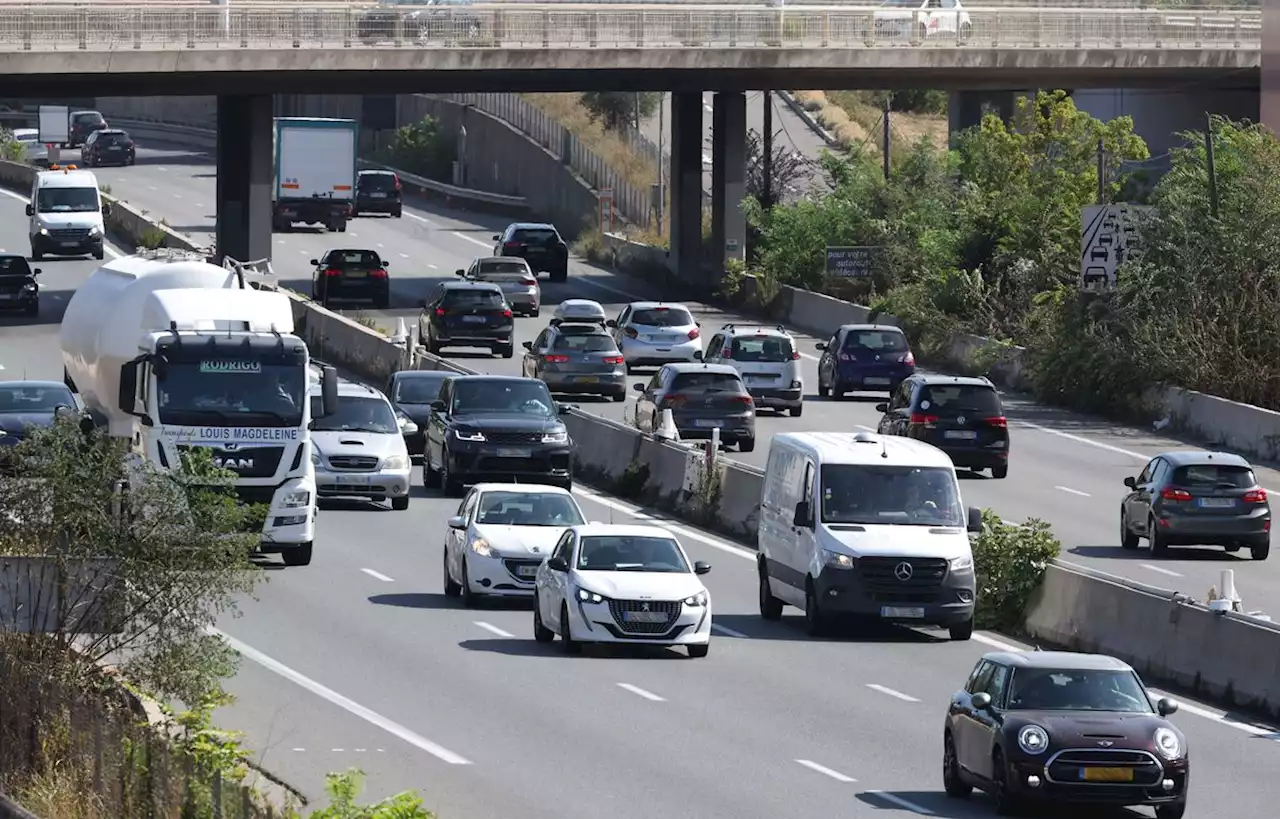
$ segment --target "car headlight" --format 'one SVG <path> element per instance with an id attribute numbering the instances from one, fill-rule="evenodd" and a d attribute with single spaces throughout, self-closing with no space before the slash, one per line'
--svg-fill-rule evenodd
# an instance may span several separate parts
<path id="1" fill-rule="evenodd" d="M 301 490 L 288 493 L 282 498 L 281 505 L 284 508 L 301 508 L 309 505 L 311 498 L 310 492 L 306 490 Z"/>
<path id="2" fill-rule="evenodd" d="M 687 606 L 696 607 L 706 606 L 708 598 L 707 592 L 703 591 L 684 599 L 683 604 Z"/>
<path id="3" fill-rule="evenodd" d="M 601 595 L 582 588 L 577 588 L 577 597 L 579 601 L 586 603 L 602 603 L 606 599 Z"/>
<path id="4" fill-rule="evenodd" d="M 311 450 L 311 462 L 316 467 L 321 467 L 323 464 L 323 457 L 321 452 L 313 446 Z"/>
<path id="5" fill-rule="evenodd" d="M 853 569 L 856 561 L 851 556 L 823 549 L 822 554 L 824 565 L 829 567 L 841 569 Z"/>
<path id="6" fill-rule="evenodd" d="M 551 444 L 563 444 L 568 443 L 568 433 L 563 431 L 559 432 L 545 433 L 542 438 L 542 443 Z"/>
<path id="7" fill-rule="evenodd" d="M 1159 753 L 1168 760 L 1174 760 L 1180 757 L 1182 753 L 1181 743 L 1176 733 L 1169 728 L 1161 727 L 1156 730 L 1154 736 L 1154 744 Z"/>
<path id="8" fill-rule="evenodd" d="M 89 231 L 88 235 L 91 237 L 97 237 L 102 235 L 103 231 L 101 227 L 97 226 L 93 226 Z"/>
<path id="9" fill-rule="evenodd" d="M 478 431 L 467 431 L 455 429 L 453 433 L 456 439 L 461 441 L 478 442 L 483 442 L 487 440 L 484 434 Z"/>
<path id="10" fill-rule="evenodd" d="M 49 230 L 47 228 L 41 227 L 39 231 L 39 235 L 46 236 L 50 235 L 49 234 Z"/>
<path id="11" fill-rule="evenodd" d="M 470 542 L 471 549 L 477 554 L 483 557 L 499 557 L 498 553 L 485 538 L 478 538 Z"/>
<path id="12" fill-rule="evenodd" d="M 1042 727 L 1033 724 L 1025 726 L 1020 730 L 1017 737 L 1020 748 L 1027 754 L 1036 755 L 1043 753 L 1049 748 L 1049 738 L 1047 732 Z"/>
<path id="13" fill-rule="evenodd" d="M 36 287 L 33 283 L 28 283 L 23 286 L 22 291 L 28 293 L 36 291 Z"/>
<path id="14" fill-rule="evenodd" d="M 385 460 L 384 458 L 383 469 L 402 469 L 409 468 L 409 460 L 407 455 L 397 455 L 388 456 Z"/>
<path id="15" fill-rule="evenodd" d="M 950 570 L 954 572 L 972 571 L 974 565 L 972 556 L 964 556 L 962 557 L 954 558 L 950 560 L 949 565 Z"/>

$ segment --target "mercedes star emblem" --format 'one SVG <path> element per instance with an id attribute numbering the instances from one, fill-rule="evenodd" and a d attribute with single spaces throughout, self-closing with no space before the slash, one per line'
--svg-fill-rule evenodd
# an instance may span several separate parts
<path id="1" fill-rule="evenodd" d="M 895 567 L 894 572 L 895 577 L 900 581 L 904 582 L 911 579 L 913 575 L 913 568 L 910 563 L 904 561 L 900 563 Z"/>
<path id="2" fill-rule="evenodd" d="M 539 553 L 540 551 L 539 547 L 535 546 L 531 547 L 531 552 L 534 553 Z"/>
<path id="3" fill-rule="evenodd" d="M 962 425 L 964 424 L 966 420 L 964 416 L 960 416 L 957 418 L 957 422 Z"/>
<path id="4" fill-rule="evenodd" d="M 1114 743 L 1109 740 L 1103 740 L 1097 742 L 1098 746 L 1105 748 L 1111 747 Z"/>

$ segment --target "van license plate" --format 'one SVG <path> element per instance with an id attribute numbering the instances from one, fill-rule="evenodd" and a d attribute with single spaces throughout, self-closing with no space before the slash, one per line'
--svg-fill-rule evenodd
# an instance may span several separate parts
<path id="1" fill-rule="evenodd" d="M 64 241 L 60 243 L 62 247 L 71 248 L 79 247 L 80 243 L 76 241 Z"/>
<path id="2" fill-rule="evenodd" d="M 339 475 L 335 477 L 337 485 L 342 486 L 368 486 L 370 483 L 370 476 L 366 475 Z"/>
<path id="3" fill-rule="evenodd" d="M 890 384 L 890 379 L 877 377 L 863 378 L 863 383 L 867 385 L 879 386 L 881 385 L 886 386 Z"/>
<path id="4" fill-rule="evenodd" d="M 370 198 L 379 199 L 385 199 L 387 195 L 382 192 L 374 192 L 370 194 Z"/>
<path id="5" fill-rule="evenodd" d="M 975 440 L 977 436 L 976 431 L 960 430 L 949 430 L 945 432 L 945 438 L 956 440 Z"/>
<path id="6" fill-rule="evenodd" d="M 917 607 L 882 607 L 881 612 L 881 617 L 891 619 L 922 619 L 924 616 L 924 609 Z"/>

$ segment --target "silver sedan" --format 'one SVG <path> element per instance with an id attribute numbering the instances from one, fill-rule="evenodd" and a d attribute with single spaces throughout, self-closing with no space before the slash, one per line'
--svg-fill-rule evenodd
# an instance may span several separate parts
<path id="1" fill-rule="evenodd" d="M 456 275 L 472 281 L 490 282 L 499 285 L 507 301 L 515 313 L 532 317 L 537 316 L 541 305 L 541 291 L 536 277 L 523 259 L 506 257 L 490 257 L 476 259 L 468 270 L 456 270 Z"/>

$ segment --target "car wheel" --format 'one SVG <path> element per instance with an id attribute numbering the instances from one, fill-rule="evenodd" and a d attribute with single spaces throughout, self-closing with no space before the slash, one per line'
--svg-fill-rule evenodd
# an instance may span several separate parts
<path id="1" fill-rule="evenodd" d="M 39 302 L 34 302 L 27 305 L 24 312 L 28 317 L 34 317 L 39 315 Z"/>
<path id="2" fill-rule="evenodd" d="M 1269 541 L 1257 544 L 1250 546 L 1251 556 L 1253 560 L 1261 561 L 1266 560 L 1269 555 L 1270 545 Z"/>
<path id="3" fill-rule="evenodd" d="M 432 467 L 425 443 L 422 458 L 422 480 L 424 489 L 432 489 L 439 485 L 438 481 L 439 475 L 437 471 Z"/>
<path id="4" fill-rule="evenodd" d="M 1003 479 L 1007 477 L 1008 471 L 1008 467 L 1006 463 L 1005 465 L 998 466 L 991 469 L 992 479 Z"/>
<path id="5" fill-rule="evenodd" d="M 748 453 L 753 451 L 755 447 L 755 437 L 742 439 L 738 443 L 738 450 L 742 453 Z"/>
<path id="6" fill-rule="evenodd" d="M 830 387 L 823 384 L 821 378 L 819 378 L 817 390 L 819 396 L 826 399 L 831 393 Z"/>
<path id="7" fill-rule="evenodd" d="M 612 399 L 614 402 L 621 403 L 625 402 L 627 400 L 627 396 L 626 391 L 612 394 Z"/>
<path id="8" fill-rule="evenodd" d="M 808 635 L 812 637 L 819 637 L 825 635 L 827 628 L 827 618 L 820 608 L 820 604 L 814 588 L 812 578 L 806 585 L 805 612 L 805 628 Z"/>
<path id="9" fill-rule="evenodd" d="M 1148 538 L 1151 554 L 1154 556 L 1163 556 L 1167 554 L 1168 550 L 1168 544 L 1158 528 L 1155 518 L 1153 516 L 1149 519 Z"/>
<path id="10" fill-rule="evenodd" d="M 284 565 L 288 567 L 298 567 L 310 565 L 312 560 L 313 546 L 313 542 L 308 542 L 296 546 L 287 548 L 281 552 L 281 555 Z"/>
<path id="11" fill-rule="evenodd" d="M 449 456 L 446 450 L 442 456 L 442 462 L 439 469 L 439 478 L 443 493 L 446 497 L 456 497 L 462 495 L 463 485 L 453 478 L 449 470 Z"/>
<path id="12" fill-rule="evenodd" d="M 844 400 L 846 396 L 847 391 L 842 383 L 837 380 L 832 383 L 831 390 L 832 397 L 836 400 Z"/>
<path id="13" fill-rule="evenodd" d="M 514 349 L 513 345 L 509 344 L 499 348 L 500 353 L 502 358 L 507 359 L 513 358 L 514 354 Z"/>
<path id="14" fill-rule="evenodd" d="M 692 644 L 687 646 L 688 656 L 691 658 L 705 658 L 709 652 L 709 642 L 705 644 Z"/>
<path id="15" fill-rule="evenodd" d="M 965 798 L 971 795 L 973 788 L 961 778 L 960 769 L 951 732 L 947 731 L 944 735 L 943 776 L 944 790 L 947 796 L 954 798 Z"/>
<path id="16" fill-rule="evenodd" d="M 461 586 L 452 579 L 448 565 L 448 551 L 446 546 L 444 551 L 443 568 L 443 579 L 444 593 L 446 597 L 455 598 L 461 595 Z"/>
<path id="17" fill-rule="evenodd" d="M 572 638 L 569 616 L 567 605 L 562 605 L 560 617 L 560 634 L 563 653 L 570 655 L 580 654 L 583 646 Z"/>
<path id="18" fill-rule="evenodd" d="M 555 637 L 555 633 L 545 626 L 540 613 L 540 603 L 535 593 L 534 606 L 533 631 L 535 640 L 540 643 L 549 643 L 553 641 Z"/>
<path id="19" fill-rule="evenodd" d="M 567 267 L 550 272 L 549 279 L 551 282 L 562 283 L 567 281 L 568 275 Z"/>
<path id="20" fill-rule="evenodd" d="M 351 213 L 352 218 L 359 218 L 360 216 L 360 211 L 357 209 L 353 209 L 352 214 Z"/>
<path id="21" fill-rule="evenodd" d="M 44 258 L 44 254 L 33 244 L 31 247 L 31 259 L 34 261 L 40 261 Z"/>
<path id="22" fill-rule="evenodd" d="M 781 619 L 784 605 L 783 601 L 775 597 L 771 592 L 767 567 L 762 563 L 758 568 L 759 582 L 759 591 L 758 595 L 760 616 L 764 619 L 770 621 L 777 621 Z"/>
<path id="23" fill-rule="evenodd" d="M 1002 751 L 996 749 L 993 756 L 993 776 L 991 788 L 991 796 L 995 804 L 995 811 L 997 815 L 1007 816 L 1016 814 L 1019 809 L 1019 805 L 1014 797 L 1009 793 L 1007 783 L 1007 768 Z"/>
<path id="24" fill-rule="evenodd" d="M 967 641 L 971 639 L 974 629 L 974 621 L 972 617 L 963 622 L 949 627 L 949 636 L 952 641 Z"/>
<path id="25" fill-rule="evenodd" d="M 391 508 L 396 511 L 403 511 L 409 509 L 410 497 L 407 495 L 403 497 L 395 497 L 391 499 Z"/>
<path id="26" fill-rule="evenodd" d="M 396 207 L 392 214 L 394 218 L 402 218 L 402 207 Z"/>
<path id="27" fill-rule="evenodd" d="M 472 590 L 467 563 L 464 557 L 461 561 L 461 577 L 460 581 L 461 593 L 461 600 L 464 607 L 470 609 L 475 608 L 480 604 L 479 595 Z"/>
<path id="28" fill-rule="evenodd" d="M 375 303 L 375 309 L 384 310 L 389 309 L 389 295 L 387 296 L 382 296 L 377 299 Z"/>
<path id="29" fill-rule="evenodd" d="M 801 417 L 803 410 L 803 404 L 798 404 L 794 406 L 789 408 L 789 413 L 792 418 Z"/>
<path id="30" fill-rule="evenodd" d="M 1186 807 L 1186 800 L 1159 805 L 1155 807 L 1155 813 L 1156 819 L 1182 819 L 1185 813 Z"/>
<path id="31" fill-rule="evenodd" d="M 1137 550 L 1139 543 L 1139 537 L 1130 530 L 1125 512 L 1122 509 L 1120 519 L 1120 537 L 1121 547 L 1126 550 Z"/>

